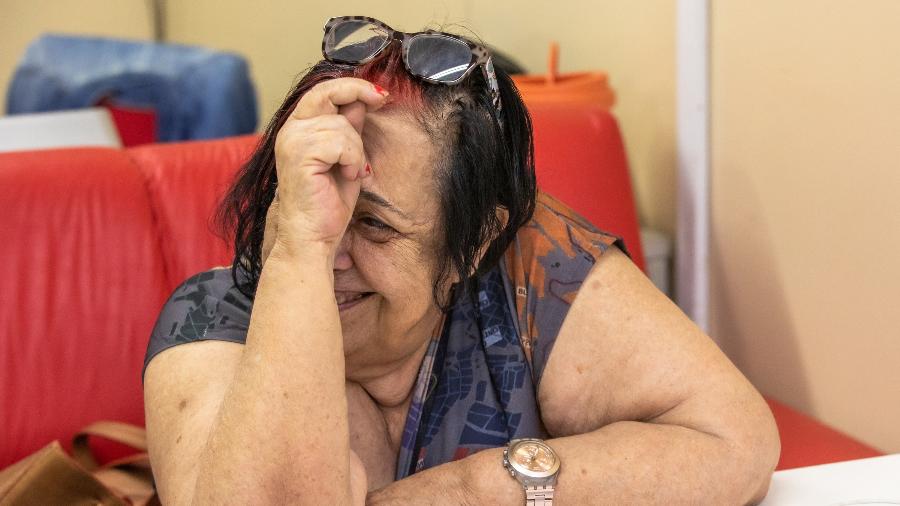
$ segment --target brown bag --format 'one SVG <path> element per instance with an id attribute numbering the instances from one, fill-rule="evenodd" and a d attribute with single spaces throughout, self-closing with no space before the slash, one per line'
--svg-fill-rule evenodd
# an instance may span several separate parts
<path id="1" fill-rule="evenodd" d="M 56 440 L 39 451 L 14 464 L 0 472 L 0 506 L 37 505 L 66 505 L 141 506 L 159 504 L 154 488 L 148 455 L 144 429 L 127 424 L 115 422 L 97 422 L 86 427 L 73 438 L 73 457 L 68 456 Z M 99 466 L 92 454 L 88 442 L 89 436 L 97 436 L 126 445 L 143 452 Z"/>

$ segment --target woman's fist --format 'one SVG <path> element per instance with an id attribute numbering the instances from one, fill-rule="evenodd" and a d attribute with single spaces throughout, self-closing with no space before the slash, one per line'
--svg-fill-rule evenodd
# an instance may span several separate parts
<path id="1" fill-rule="evenodd" d="M 305 93 L 277 134 L 275 146 L 276 167 L 278 182 L 276 197 L 269 209 L 264 236 L 263 259 L 276 249 L 292 256 L 301 254 L 312 245 L 327 245 L 326 251 L 333 255 L 351 218 L 360 191 L 360 178 L 366 177 L 369 172 L 361 137 L 365 121 L 365 113 L 380 109 L 385 103 L 388 94 L 368 81 L 352 78 L 339 78 L 318 84 Z"/>

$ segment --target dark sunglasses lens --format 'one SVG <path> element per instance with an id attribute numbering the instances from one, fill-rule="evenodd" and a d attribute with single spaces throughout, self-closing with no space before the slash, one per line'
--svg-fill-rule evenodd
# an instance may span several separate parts
<path id="1" fill-rule="evenodd" d="M 365 21 L 343 21 L 333 27 L 325 36 L 324 52 L 328 58 L 350 62 L 359 62 L 376 54 L 388 41 L 389 35 L 385 29 L 375 24 Z"/>
<path id="2" fill-rule="evenodd" d="M 453 82 L 459 79 L 469 67 L 472 59 L 472 52 L 468 45 L 461 41 L 438 34 L 422 34 L 414 37 L 409 43 L 407 59 L 410 70 L 415 75 L 438 82 Z"/>

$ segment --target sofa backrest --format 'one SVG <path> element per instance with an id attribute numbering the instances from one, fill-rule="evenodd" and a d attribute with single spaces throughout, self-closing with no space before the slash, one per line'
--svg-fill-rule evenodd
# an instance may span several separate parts
<path id="1" fill-rule="evenodd" d="M 144 178 L 151 207 L 154 213 L 156 230 L 160 243 L 166 274 L 165 289 L 168 294 L 187 278 L 210 267 L 230 264 L 233 254 L 229 245 L 218 235 L 212 219 L 220 199 L 227 189 L 237 171 L 250 156 L 259 139 L 256 135 L 210 141 L 151 145 L 131 148 L 126 151 Z"/>
<path id="2" fill-rule="evenodd" d="M 143 420 L 140 372 L 148 333 L 155 320 L 154 312 L 167 296 L 162 283 L 164 268 L 144 179 L 124 151 L 108 148 L 84 148 L 2 154 L 0 162 L 0 328 L 0 468 L 58 438 L 70 439 L 74 431 L 100 418 L 141 424 Z"/>
<path id="3" fill-rule="evenodd" d="M 70 149 L 0 154 L 0 366 L 0 468 L 59 438 L 66 446 L 76 430 L 100 418 L 142 424 L 141 370 L 147 339 L 163 302 L 176 285 L 197 272 L 232 261 L 230 248 L 211 231 L 210 217 L 225 188 L 258 141 L 257 135 L 219 140 L 143 146 L 121 150 L 100 148 Z M 538 184 L 603 229 L 623 236 L 636 263 L 642 264 L 636 214 L 624 152 L 615 119 L 602 109 L 533 109 Z"/>
<path id="4" fill-rule="evenodd" d="M 568 205 L 574 210 L 605 231 L 621 236 L 634 262 L 643 270 L 644 259 L 634 195 L 632 189 L 629 168 L 618 124 L 614 116 L 600 106 L 552 104 L 531 106 L 530 111 L 533 121 L 536 169 L 538 186 Z"/>

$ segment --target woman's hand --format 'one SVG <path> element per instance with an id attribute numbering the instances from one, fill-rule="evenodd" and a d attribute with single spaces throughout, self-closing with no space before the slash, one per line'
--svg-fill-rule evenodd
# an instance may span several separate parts
<path id="1" fill-rule="evenodd" d="M 276 137 L 275 152 L 278 183 L 276 197 L 268 211 L 263 247 L 263 262 L 274 251 L 292 256 L 299 255 L 314 245 L 324 245 L 332 258 L 352 215 L 360 189 L 360 180 L 369 173 L 360 135 L 364 125 L 366 113 L 379 109 L 386 103 L 387 92 L 367 81 L 353 78 L 340 78 L 317 84 L 301 98 Z"/>

